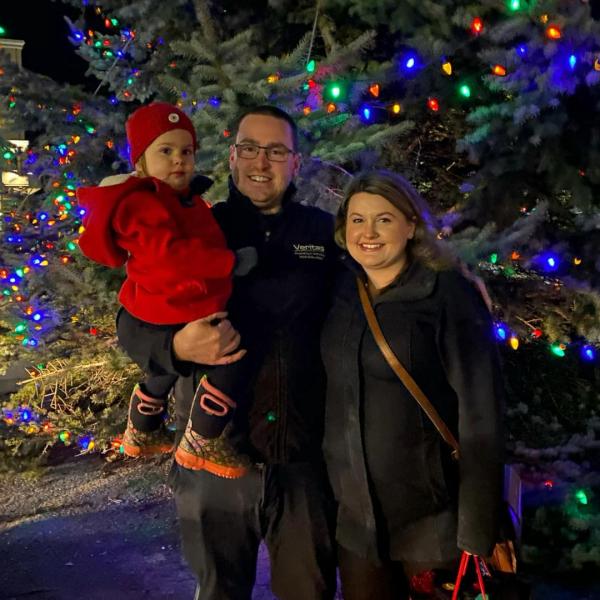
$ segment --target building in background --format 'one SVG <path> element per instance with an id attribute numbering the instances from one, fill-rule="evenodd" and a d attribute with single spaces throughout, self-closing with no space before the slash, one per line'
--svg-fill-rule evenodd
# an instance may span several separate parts
<path id="1" fill-rule="evenodd" d="M 3 204 L 7 203 L 10 207 L 10 200 L 16 194 L 30 194 L 37 189 L 31 187 L 28 175 L 21 172 L 22 160 L 19 160 L 19 156 L 24 156 L 29 144 L 24 131 L 16 129 L 0 115 L 0 140 L 10 143 L 17 156 L 17 166 L 15 170 L 1 172 L 0 197 L 0 217 L 4 209 Z M 30 374 L 25 370 L 31 366 L 30 362 L 21 360 L 10 364 L 5 364 L 0 367 L 0 397 L 10 395 L 18 390 L 18 382 L 28 378 Z M 12 63 L 22 67 L 22 51 L 25 44 L 25 40 L 20 40 L 0 38 L 0 70 L 3 64 Z M 3 220 L 0 220 L 0 231 L 2 231 Z"/>
<path id="2" fill-rule="evenodd" d="M 13 63 L 22 68 L 22 51 L 25 44 L 24 40 L 8 39 L 2 38 L 0 41 L 0 64 Z M 25 131 L 14 129 L 10 122 L 8 122 L 0 116 L 0 138 L 4 139 L 14 146 L 17 153 L 22 154 L 26 151 L 29 143 L 25 138 Z M 20 173 L 20 161 L 17 161 L 18 168 L 13 171 L 2 171 L 1 178 L 2 186 L 8 188 L 14 187 L 25 188 L 29 188 L 29 180 L 26 174 Z M 2 195 L 0 192 L 0 200 Z"/>

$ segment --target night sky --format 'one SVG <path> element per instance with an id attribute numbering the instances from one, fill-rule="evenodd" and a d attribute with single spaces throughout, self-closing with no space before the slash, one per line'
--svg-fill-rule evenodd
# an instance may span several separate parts
<path id="1" fill-rule="evenodd" d="M 47 75 L 60 82 L 83 83 L 87 63 L 77 56 L 68 39 L 69 28 L 63 17 L 64 14 L 74 18 L 78 15 L 73 7 L 49 0 L 0 0 L 0 25 L 6 29 L 5 38 L 22 39 L 26 42 L 23 51 L 23 65 L 27 69 Z M 94 82 L 90 81 L 86 87 L 92 86 Z"/>

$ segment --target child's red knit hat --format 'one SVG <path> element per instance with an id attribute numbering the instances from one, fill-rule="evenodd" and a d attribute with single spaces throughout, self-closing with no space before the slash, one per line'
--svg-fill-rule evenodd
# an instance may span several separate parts
<path id="1" fill-rule="evenodd" d="M 126 123 L 126 132 L 130 150 L 130 160 L 134 166 L 147 148 L 157 137 L 171 130 L 180 129 L 188 131 L 192 136 L 194 149 L 197 145 L 197 139 L 193 124 L 189 117 L 176 106 L 163 102 L 155 102 L 148 105 L 141 107 L 131 114 Z"/>

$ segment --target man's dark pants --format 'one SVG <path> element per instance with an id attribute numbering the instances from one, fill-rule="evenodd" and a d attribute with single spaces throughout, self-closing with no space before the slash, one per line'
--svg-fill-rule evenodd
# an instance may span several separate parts
<path id="1" fill-rule="evenodd" d="M 331 600 L 335 593 L 335 554 L 333 536 L 334 511 L 328 492 L 329 488 L 323 469 L 307 463 L 293 463 L 284 465 L 259 466 L 240 479 L 230 480 L 217 477 L 205 471 L 191 471 L 175 465 L 170 478 L 176 501 L 184 556 L 199 580 L 198 600 L 250 600 L 255 580 L 259 544 L 263 538 L 268 548 L 271 565 L 271 582 L 273 593 L 281 600 Z"/>

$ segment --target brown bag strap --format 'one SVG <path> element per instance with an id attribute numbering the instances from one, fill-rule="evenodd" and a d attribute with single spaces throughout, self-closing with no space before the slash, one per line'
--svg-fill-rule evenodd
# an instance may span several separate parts
<path id="1" fill-rule="evenodd" d="M 357 284 L 361 302 L 369 327 L 378 346 L 389 365 L 432 422 L 444 440 L 453 450 L 452 454 L 454 458 L 459 459 L 459 446 L 458 442 L 435 408 L 412 377 L 400 362 L 389 345 L 381 329 L 371 303 L 366 286 L 357 276 Z"/>

